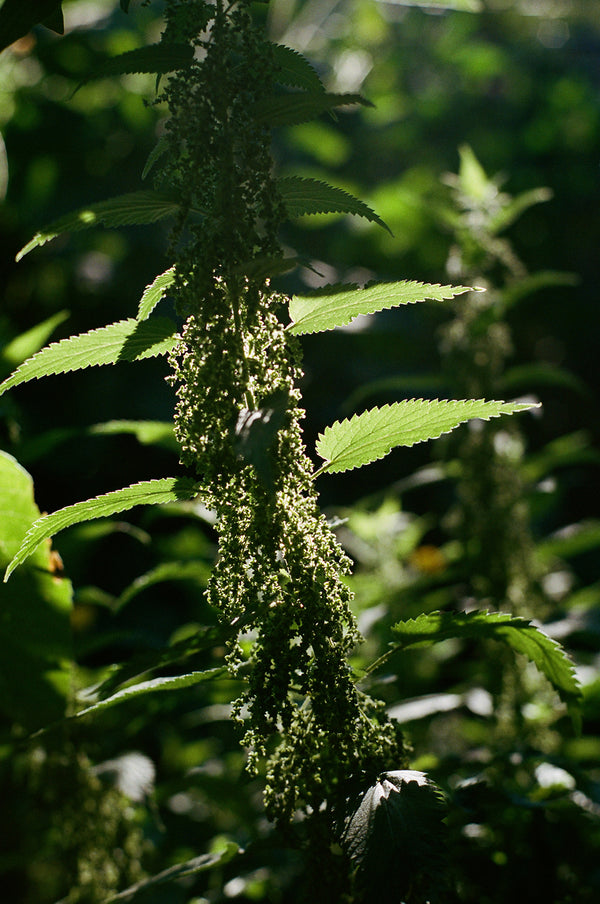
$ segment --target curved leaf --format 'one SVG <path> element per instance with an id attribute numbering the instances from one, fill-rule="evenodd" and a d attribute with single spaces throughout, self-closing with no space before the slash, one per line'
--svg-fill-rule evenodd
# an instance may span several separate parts
<path id="1" fill-rule="evenodd" d="M 145 322 L 131 318 L 98 329 L 53 343 L 27 360 L 8 378 L 0 386 L 0 395 L 12 388 L 33 379 L 121 361 L 135 361 L 168 353 L 178 342 L 177 325 L 167 318 L 154 318 Z"/>
<path id="2" fill-rule="evenodd" d="M 320 90 L 315 92 L 306 91 L 281 94 L 264 98 L 254 106 L 254 114 L 258 122 L 267 124 L 273 127 L 299 124 L 314 119 L 324 113 L 343 106 L 360 105 L 371 106 L 373 105 L 359 94 L 342 94 L 326 93 Z"/>
<path id="3" fill-rule="evenodd" d="M 132 225 L 139 225 L 152 223 L 168 216 L 174 216 L 180 209 L 178 202 L 168 193 L 147 190 L 129 193 L 89 205 L 60 218 L 38 232 L 21 250 L 16 257 L 17 261 L 21 260 L 27 253 L 51 240 L 62 233 L 78 231 L 100 225 L 110 228 Z"/>
<path id="4" fill-rule="evenodd" d="M 316 472 L 315 476 L 325 472 L 339 472 L 362 466 L 384 457 L 396 446 L 406 446 L 436 438 L 473 418 L 489 419 L 504 414 L 510 414 L 538 406 L 528 403 L 511 403 L 499 401 L 469 400 L 435 400 L 411 399 L 372 409 L 327 427 L 317 440 L 316 451 L 327 462 Z"/>
<path id="5" fill-rule="evenodd" d="M 77 523 L 108 516 L 127 510 L 139 505 L 161 504 L 192 499 L 199 491 L 199 484 L 188 478 L 163 478 L 154 480 L 145 481 L 63 508 L 36 520 L 26 534 L 21 545 L 6 570 L 4 581 L 7 581 L 12 571 L 34 552 L 42 541 Z"/>
<path id="6" fill-rule="evenodd" d="M 169 691 L 191 686 L 227 674 L 226 667 L 218 667 L 202 671 L 198 671 L 178 676 L 154 678 L 123 689 L 109 697 L 87 707 L 76 714 L 77 718 L 110 708 L 115 705 L 142 695 L 159 692 Z"/>
<path id="7" fill-rule="evenodd" d="M 428 644 L 450 638 L 469 639 L 490 639 L 504 641 L 516 652 L 526 655 L 553 685 L 563 701 L 570 706 L 579 702 L 580 690 L 573 665 L 560 645 L 531 624 L 529 620 L 504 613 L 482 611 L 460 612 L 442 612 L 438 611 L 395 624 L 392 628 L 394 635 L 400 639 L 395 649 L 405 649 L 412 646 Z"/>
<path id="8" fill-rule="evenodd" d="M 315 179 L 292 176 L 282 178 L 277 180 L 277 187 L 290 217 L 323 213 L 349 213 L 360 216 L 377 223 L 391 233 L 390 229 L 379 216 L 363 202 L 341 189 Z"/>
<path id="9" fill-rule="evenodd" d="M 175 267 L 173 266 L 156 277 L 152 283 L 146 287 L 139 303 L 137 317 L 138 321 L 146 320 L 150 315 L 156 306 L 166 294 L 168 289 L 173 283 L 175 279 Z"/>
<path id="10" fill-rule="evenodd" d="M 163 134 L 158 140 L 156 144 L 149 154 L 143 169 L 141 177 L 144 181 L 157 161 L 165 154 L 169 146 L 168 138 Z"/>
<path id="11" fill-rule="evenodd" d="M 278 44 L 272 44 L 273 57 L 277 68 L 275 75 L 275 81 L 281 84 L 313 92 L 326 91 L 318 75 L 308 60 L 300 53 L 284 45 Z"/>
<path id="12" fill-rule="evenodd" d="M 63 0 L 29 0 L 25 3 L 20 0 L 5 0 L 0 9 L 0 51 L 28 33 L 34 25 L 40 23 L 62 35 L 64 27 L 61 5 Z"/>
<path id="13" fill-rule="evenodd" d="M 293 296 L 289 306 L 289 314 L 292 321 L 287 328 L 292 334 L 307 334 L 331 329 L 348 324 L 355 317 L 360 314 L 369 314 L 404 304 L 409 304 L 427 300 L 444 301 L 469 291 L 482 291 L 462 286 L 455 287 L 436 284 L 426 284 L 416 281 L 404 280 L 399 282 L 375 284 L 362 289 L 351 286 L 334 291 L 330 290 L 308 296 Z"/>

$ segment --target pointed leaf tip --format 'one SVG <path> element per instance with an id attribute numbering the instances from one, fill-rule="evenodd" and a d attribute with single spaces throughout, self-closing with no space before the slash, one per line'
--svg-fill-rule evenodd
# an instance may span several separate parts
<path id="1" fill-rule="evenodd" d="M 102 517 L 107 517 L 139 505 L 160 504 L 192 499 L 199 491 L 200 487 L 192 479 L 179 477 L 144 481 L 58 510 L 35 521 L 25 536 L 19 549 L 6 569 L 4 580 L 6 582 L 15 568 L 25 561 L 44 540 L 75 524 Z"/>
<path id="2" fill-rule="evenodd" d="M 435 400 L 411 399 L 372 409 L 327 427 L 317 440 L 316 451 L 326 462 L 313 476 L 326 472 L 341 472 L 365 465 L 384 457 L 396 446 L 411 446 L 417 443 L 437 438 L 471 419 L 488 419 L 505 414 L 510 414 L 539 406 L 531 403 L 515 403 L 499 401 L 469 400 Z"/>

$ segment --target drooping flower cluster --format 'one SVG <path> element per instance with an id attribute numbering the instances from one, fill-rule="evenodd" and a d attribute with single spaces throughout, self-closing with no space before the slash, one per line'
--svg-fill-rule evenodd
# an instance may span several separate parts
<path id="1" fill-rule="evenodd" d="M 218 515 L 219 552 L 206 595 L 238 633 L 254 636 L 248 668 L 248 693 L 241 702 L 248 710 L 245 741 L 253 764 L 267 752 L 269 738 L 280 738 L 268 766 L 267 806 L 275 818 L 290 818 L 297 807 L 318 808 L 344 796 L 343 781 L 374 775 L 383 768 L 398 767 L 403 745 L 395 727 L 381 723 L 372 703 L 359 697 L 346 659 L 358 636 L 350 609 L 351 594 L 343 579 L 350 566 L 318 506 L 311 465 L 302 444 L 298 348 L 281 323 L 283 300 L 260 274 L 281 253 L 276 238 L 283 211 L 272 175 L 269 131 L 256 115 L 257 105 L 272 91 L 275 73 L 271 48 L 254 26 L 247 1 L 229 7 L 178 0 L 169 6 L 167 34 L 191 40 L 198 50 L 192 66 L 174 75 L 164 93 L 172 115 L 166 132 L 169 150 L 160 169 L 159 184 L 180 192 L 188 215 L 177 228 L 176 296 L 179 313 L 185 318 L 180 344 L 171 360 L 177 395 L 175 427 L 183 461 L 201 477 L 206 498 Z M 190 36 L 182 23 L 190 10 L 202 24 L 202 34 Z M 233 644 L 230 662 L 244 663 L 240 647 Z"/>

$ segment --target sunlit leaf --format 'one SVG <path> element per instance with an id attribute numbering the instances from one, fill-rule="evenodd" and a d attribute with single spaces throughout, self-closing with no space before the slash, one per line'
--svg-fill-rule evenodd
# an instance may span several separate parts
<path id="1" fill-rule="evenodd" d="M 156 277 L 152 284 L 147 286 L 140 300 L 137 315 L 137 320 L 142 321 L 148 318 L 156 306 L 167 293 L 168 288 L 172 285 L 175 279 L 175 267 L 173 266 L 161 274 Z"/>
<path id="2" fill-rule="evenodd" d="M 327 427 L 317 440 L 316 451 L 326 462 L 317 473 L 330 472 L 339 472 L 363 466 L 387 455 L 395 446 L 408 446 L 435 438 L 474 418 L 488 419 L 529 409 L 536 406 L 529 403 L 512 403 L 500 401 L 468 400 L 435 400 L 411 399 L 372 409 Z"/>
<path id="3" fill-rule="evenodd" d="M 72 677 L 70 663 L 72 658 L 70 620 L 72 601 L 71 583 L 56 572 L 56 563 L 49 541 L 38 547 L 27 567 L 21 569 L 8 586 L 0 588 L 0 646 L 2 650 L 0 661 L 0 711 L 4 717 L 32 731 L 64 717 L 69 702 Z M 40 514 L 35 503 L 32 478 L 12 456 L 0 450 L 0 569 L 4 570 L 19 548 L 27 531 Z"/>
<path id="4" fill-rule="evenodd" d="M 7 568 L 4 579 L 6 582 L 15 568 L 28 558 L 37 548 L 42 541 L 75 524 L 94 519 L 106 517 L 132 508 L 139 505 L 154 505 L 192 499 L 199 491 L 199 486 L 191 479 L 178 477 L 145 481 L 87 500 L 63 508 L 36 520 L 26 534 L 20 547 Z"/>
<path id="5" fill-rule="evenodd" d="M 196 671 L 182 675 L 167 677 L 160 677 L 148 680 L 135 685 L 124 688 L 107 698 L 91 705 L 77 713 L 77 717 L 85 716 L 90 714 L 99 712 L 137 697 L 153 693 L 177 690 L 187 687 L 193 686 L 205 681 L 212 680 L 227 674 L 227 670 L 224 666 L 201 671 Z"/>
<path id="6" fill-rule="evenodd" d="M 473 290 L 469 287 L 460 286 L 456 287 L 426 284 L 417 281 L 405 280 L 400 282 L 375 284 L 362 289 L 353 287 L 330 288 L 322 292 L 307 296 L 293 296 L 289 306 L 289 314 L 292 322 L 287 328 L 292 334 L 303 334 L 317 332 L 348 324 L 355 317 L 360 314 L 369 314 L 396 306 L 430 300 L 443 301 Z"/>
<path id="7" fill-rule="evenodd" d="M 169 194 L 147 190 L 129 193 L 89 205 L 60 218 L 38 232 L 21 250 L 15 260 L 20 261 L 26 254 L 63 233 L 79 231 L 98 226 L 113 228 L 124 226 L 150 224 L 169 216 L 174 216 L 180 209 L 178 202 Z"/>
<path id="8" fill-rule="evenodd" d="M 533 662 L 552 684 L 563 701 L 570 706 L 579 703 L 580 691 L 573 664 L 559 644 L 531 624 L 529 620 L 503 613 L 482 611 L 460 612 L 441 612 L 437 611 L 395 624 L 392 628 L 395 637 L 400 639 L 395 649 L 405 649 L 412 646 L 429 644 L 451 638 L 480 640 L 489 639 L 502 641 L 510 646 L 514 651 L 524 655 Z"/>
<path id="9" fill-rule="evenodd" d="M 341 189 L 327 184 L 318 180 L 293 176 L 277 179 L 277 185 L 289 217 L 295 217 L 305 215 L 325 213 L 348 213 L 360 216 L 378 224 L 390 232 L 389 228 L 377 214 L 363 202 Z"/>
<path id="10" fill-rule="evenodd" d="M 0 386 L 0 395 L 12 388 L 34 379 L 96 366 L 116 363 L 120 361 L 135 361 L 168 353 L 176 344 L 178 340 L 176 323 L 166 318 L 153 318 L 144 322 L 131 318 L 126 320 L 51 344 L 27 360 L 8 378 Z"/>

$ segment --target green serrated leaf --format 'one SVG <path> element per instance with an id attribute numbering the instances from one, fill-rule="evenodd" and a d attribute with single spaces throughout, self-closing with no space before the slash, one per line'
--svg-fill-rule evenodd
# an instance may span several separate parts
<path id="1" fill-rule="evenodd" d="M 168 138 L 164 135 L 159 138 L 159 139 L 154 147 L 149 154 L 143 170 L 141 178 L 145 180 L 157 161 L 165 154 L 169 146 Z"/>
<path id="2" fill-rule="evenodd" d="M 275 81 L 281 84 L 302 89 L 311 92 L 326 91 L 318 75 L 308 60 L 300 53 L 284 45 L 272 44 L 273 58 L 278 70 L 275 75 Z"/>
<path id="3" fill-rule="evenodd" d="M 370 314 L 400 305 L 415 303 L 427 300 L 444 301 L 469 291 L 481 291 L 462 286 L 457 287 L 426 284 L 417 281 L 405 280 L 400 282 L 375 284 L 362 289 L 354 287 L 343 287 L 336 291 L 331 289 L 308 296 L 293 296 L 289 306 L 289 312 L 292 322 L 287 328 L 292 334 L 306 334 L 327 330 L 350 323 L 353 318 L 361 314 Z"/>
<path id="4" fill-rule="evenodd" d="M 139 696 L 159 692 L 170 691 L 192 686 L 204 681 L 211 680 L 227 674 L 227 669 L 223 666 L 202 671 L 198 671 L 178 676 L 154 678 L 123 689 L 109 697 L 87 707 L 76 714 L 79 717 L 99 712 Z"/>
<path id="5" fill-rule="evenodd" d="M 137 317 L 137 321 L 142 321 L 147 319 L 157 305 L 167 293 L 168 288 L 172 285 L 175 279 L 175 267 L 173 266 L 156 277 L 152 284 L 148 285 L 144 291 L 139 303 Z"/>
<path id="6" fill-rule="evenodd" d="M 131 318 L 51 344 L 27 360 L 8 378 L 0 386 L 0 396 L 8 390 L 31 380 L 90 367 L 116 363 L 120 361 L 136 361 L 167 353 L 178 343 L 177 326 L 171 319 L 155 317 L 150 320 L 141 321 Z"/>
<path id="7" fill-rule="evenodd" d="M 418 644 L 429 644 L 450 638 L 469 639 L 487 639 L 500 640 L 508 644 L 515 651 L 528 657 L 553 685 L 563 701 L 570 706 L 579 702 L 580 690 L 573 665 L 560 645 L 531 624 L 529 620 L 504 613 L 482 611 L 462 612 L 442 612 L 438 611 L 395 624 L 392 629 L 399 642 L 395 648 L 405 649 Z"/>
<path id="8" fill-rule="evenodd" d="M 315 179 L 291 176 L 277 179 L 277 187 L 289 217 L 325 213 L 348 213 L 360 216 L 378 224 L 391 233 L 390 229 L 379 216 L 363 202 L 341 189 Z"/>
<path id="9" fill-rule="evenodd" d="M 489 419 L 504 414 L 510 414 L 539 406 L 528 403 L 512 403 L 500 401 L 468 400 L 435 400 L 411 399 L 372 409 L 327 427 L 317 440 L 316 450 L 326 463 L 316 472 L 315 476 L 325 472 L 339 472 L 359 467 L 384 457 L 396 446 L 411 446 L 416 443 L 436 438 L 473 418 Z"/>
<path id="10" fill-rule="evenodd" d="M 7 568 L 4 578 L 5 583 L 14 569 L 33 553 L 42 541 L 77 523 L 109 516 L 132 508 L 139 505 L 154 505 L 192 499 L 199 491 L 199 485 L 191 479 L 178 477 L 145 481 L 87 500 L 71 505 L 39 518 L 28 531 L 20 547 Z"/>
<path id="11" fill-rule="evenodd" d="M 341 843 L 356 869 L 358 883 L 365 900 L 376 901 L 380 904 L 396 904 L 410 893 L 413 900 L 435 900 L 436 885 L 445 885 L 445 827 L 442 821 L 446 812 L 446 806 L 440 790 L 428 780 L 424 773 L 412 770 L 395 770 L 381 775 L 376 783 L 362 795 L 356 807 L 346 821 Z"/>
<path id="12" fill-rule="evenodd" d="M 254 107 L 254 114 L 258 122 L 267 124 L 271 127 L 293 125 L 311 120 L 325 113 L 336 109 L 340 107 L 358 105 L 372 106 L 373 105 L 359 94 L 330 94 L 320 90 L 313 92 L 299 92 L 289 93 L 268 97 L 258 102 Z"/>
<path id="13" fill-rule="evenodd" d="M 87 206 L 60 218 L 38 232 L 21 250 L 15 258 L 19 262 L 27 253 L 65 232 L 73 232 L 101 225 L 108 228 L 115 228 L 123 226 L 149 224 L 169 216 L 174 216 L 180 209 L 179 203 L 169 193 L 149 191 L 139 191 L 118 196 Z"/>
<path id="14" fill-rule="evenodd" d="M 83 79 L 80 86 L 91 81 L 122 74 L 145 73 L 154 73 L 163 74 L 185 68 L 193 62 L 194 50 L 191 45 L 180 43 L 163 42 L 128 51 L 117 56 L 107 59 L 96 68 Z"/>

